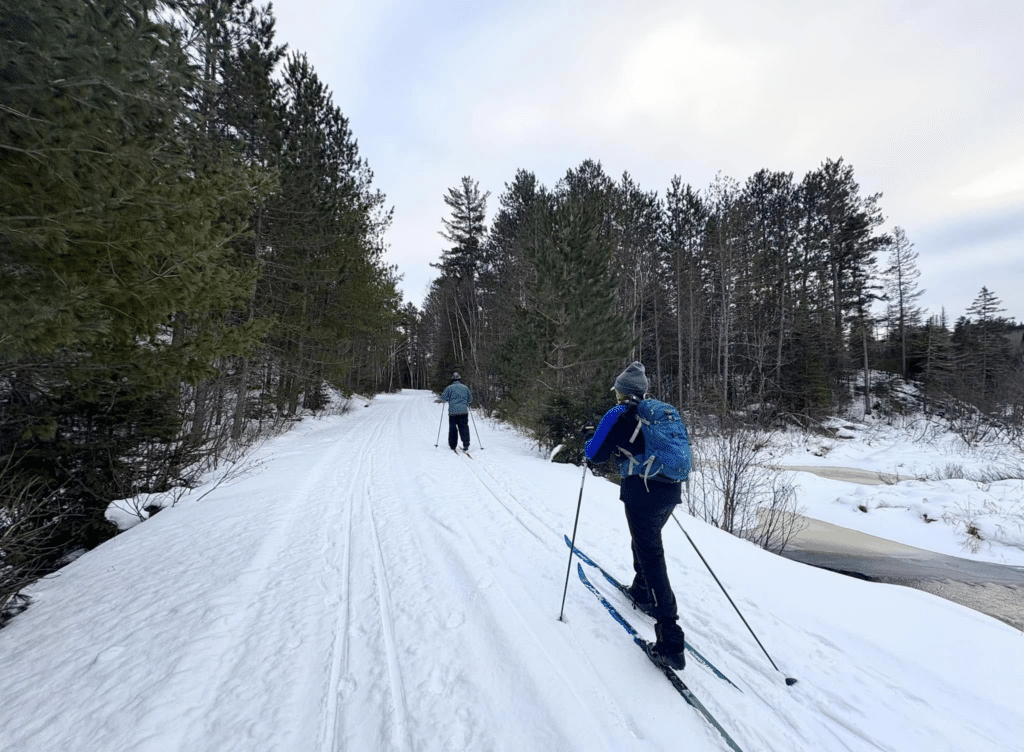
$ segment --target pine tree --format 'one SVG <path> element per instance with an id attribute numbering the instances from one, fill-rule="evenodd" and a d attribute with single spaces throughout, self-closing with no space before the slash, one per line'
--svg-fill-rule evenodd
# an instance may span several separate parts
<path id="1" fill-rule="evenodd" d="M 833 387 L 838 386 L 847 368 L 846 328 L 851 319 L 863 319 L 861 300 L 865 284 L 871 277 L 870 268 L 885 237 L 874 235 L 883 218 L 878 204 L 881 194 L 863 197 L 854 178 L 853 168 L 841 159 L 827 159 L 818 169 L 807 174 L 801 184 L 800 192 L 803 214 L 801 230 L 802 272 L 806 276 L 802 297 L 812 308 L 807 312 L 821 323 L 826 371 Z"/>
<path id="2" fill-rule="evenodd" d="M 708 229 L 708 243 L 706 247 L 706 263 L 710 271 L 712 283 L 709 289 L 709 300 L 715 338 L 713 345 L 714 378 L 717 385 L 717 403 L 720 409 L 728 409 L 731 405 L 730 387 L 733 379 L 733 339 L 737 306 L 737 295 L 743 261 L 742 206 L 739 201 L 739 187 L 735 180 L 719 174 L 709 190 L 709 204 L 711 208 Z"/>
<path id="3" fill-rule="evenodd" d="M 613 262 L 614 272 L 619 281 L 618 293 L 620 309 L 630 326 L 630 336 L 635 348 L 631 357 L 647 364 L 653 392 L 659 392 L 667 377 L 663 354 L 666 344 L 663 334 L 668 335 L 668 292 L 664 287 L 659 262 L 662 207 L 656 192 L 642 190 L 627 172 L 611 189 L 609 210 L 614 244 Z"/>
<path id="4" fill-rule="evenodd" d="M 453 245 L 444 251 L 439 267 L 447 276 L 466 277 L 476 283 L 480 276 L 487 272 L 486 244 L 487 229 L 486 224 L 486 205 L 490 192 L 481 193 L 478 182 L 465 175 L 458 188 L 449 188 L 443 200 L 451 208 L 451 219 L 441 219 L 444 229 L 438 233 Z"/>
<path id="5" fill-rule="evenodd" d="M 701 276 L 700 248 L 705 243 L 709 211 L 700 194 L 689 185 L 683 185 L 680 177 L 674 176 L 666 194 L 663 247 L 666 258 L 665 267 L 671 277 L 669 287 L 675 294 L 674 306 L 676 317 L 677 384 L 678 404 L 693 408 L 698 391 L 703 315 L 703 292 Z"/>
<path id="6" fill-rule="evenodd" d="M 488 233 L 486 258 L 490 261 L 491 274 L 483 278 L 481 308 L 485 325 L 479 358 L 487 390 L 480 401 L 487 406 L 493 404 L 492 396 L 501 396 L 508 408 L 509 395 L 523 395 L 526 390 L 519 388 L 526 377 L 511 364 L 518 361 L 514 355 L 524 343 L 519 337 L 521 323 L 520 312 L 527 303 L 531 284 L 537 274 L 527 259 L 525 249 L 532 243 L 532 234 L 539 225 L 533 221 L 539 202 L 547 200 L 547 195 L 532 172 L 518 169 L 513 182 L 505 184 L 505 190 L 498 199 L 498 207 Z"/>
<path id="7" fill-rule="evenodd" d="M 924 327 L 921 337 L 921 356 L 920 377 L 923 387 L 925 399 L 925 411 L 928 412 L 930 403 L 953 392 L 955 373 L 955 357 L 951 337 L 944 308 L 940 314 L 929 318 Z"/>
<path id="8" fill-rule="evenodd" d="M 394 272 L 382 263 L 383 234 L 391 215 L 383 210 L 384 196 L 372 188 L 373 173 L 359 154 L 348 120 L 333 103 L 332 96 L 304 56 L 292 54 L 284 64 L 283 99 L 278 116 L 283 128 L 278 162 L 279 188 L 266 207 L 267 250 L 261 260 L 264 270 L 258 291 L 256 314 L 276 320 L 267 344 L 275 356 L 266 375 L 281 415 L 291 415 L 303 404 L 313 410 L 320 402 L 324 383 L 351 389 L 357 380 L 377 381 L 381 359 L 387 362 L 392 351 L 389 346 L 356 349 L 358 345 L 398 336 L 393 327 L 399 318 Z"/>
<path id="9" fill-rule="evenodd" d="M 536 200 L 529 222 L 524 257 L 533 269 L 526 302 L 520 309 L 516 336 L 506 341 L 505 362 L 514 364 L 514 373 L 526 377 L 519 383 L 519 393 L 510 395 L 523 406 L 526 423 L 540 427 L 539 440 L 551 446 L 567 437 L 568 426 L 597 402 L 594 389 L 607 378 L 607 373 L 625 360 L 630 348 L 624 319 L 615 307 L 615 281 L 609 270 L 613 248 L 606 224 L 605 197 L 577 173 L 570 172 L 555 194 Z"/>
<path id="10" fill-rule="evenodd" d="M 540 197 L 541 187 L 533 173 L 525 170 L 518 170 L 512 184 L 505 184 L 505 191 L 499 198 L 499 206 L 491 226 L 487 243 L 489 247 L 487 256 L 494 263 L 495 293 L 489 318 L 494 322 L 499 339 L 511 331 L 511 313 L 517 304 L 525 303 L 527 285 L 530 279 L 531 268 L 524 260 L 524 249 L 531 241 L 528 236 L 531 225 L 528 221 Z"/>
<path id="11" fill-rule="evenodd" d="M 436 282 L 444 312 L 442 319 L 446 334 L 441 341 L 452 343 L 437 359 L 435 381 L 446 383 L 446 376 L 457 367 L 478 383 L 478 392 L 484 395 L 488 392 L 486 384 L 478 381 L 486 376 L 488 370 L 482 362 L 486 299 L 494 284 L 493 268 L 488 257 L 486 218 L 486 204 L 489 192 L 481 193 L 477 182 L 466 175 L 458 188 L 450 188 L 443 201 L 451 208 L 451 219 L 441 219 L 444 229 L 438 233 L 453 245 L 442 252 L 442 261 L 435 266 L 441 270 L 441 276 Z"/>
<path id="12" fill-rule="evenodd" d="M 737 345 L 738 365 L 754 401 L 759 403 L 780 400 L 781 372 L 787 357 L 793 318 L 795 280 L 792 272 L 796 262 L 797 193 L 792 174 L 760 170 L 745 182 L 740 197 L 744 253 L 741 266 L 742 292 L 738 313 L 740 327 Z"/>
<path id="13" fill-rule="evenodd" d="M 908 374 L 908 331 L 920 323 L 921 310 L 915 303 L 926 291 L 918 288 L 917 281 L 920 275 L 917 265 L 918 254 L 913 248 L 902 227 L 897 226 L 892 230 L 889 251 L 889 265 L 883 273 L 886 287 L 886 299 L 890 307 L 890 318 L 900 346 L 901 374 L 906 379 Z"/>
<path id="14" fill-rule="evenodd" d="M 32 0 L 28 3 L 0 3 L 0 83 L 6 114 L 0 122 L 0 139 L 5 155 L 0 181 L 4 205 L 0 236 L 4 249 L 0 279 L 0 375 L 4 379 L 0 451 L 43 497 L 59 488 L 63 522 L 51 530 L 52 550 L 58 554 L 76 545 L 94 545 L 112 532 L 103 515 L 109 499 L 165 489 L 190 460 L 180 442 L 182 426 L 177 412 L 179 386 L 211 375 L 217 358 L 245 353 L 256 339 L 251 327 L 233 325 L 223 314 L 244 305 L 252 291 L 253 273 L 232 263 L 229 248 L 243 229 L 233 221 L 252 198 L 252 173 L 228 159 L 212 160 L 200 172 L 191 158 L 198 125 L 184 102 L 195 83 L 175 31 L 157 19 L 150 2 L 123 2 L 112 8 L 69 0 Z M 174 323 L 183 319 L 209 322 L 183 337 L 176 334 Z"/>
<path id="15" fill-rule="evenodd" d="M 273 187 L 274 173 L 266 148 L 276 124 L 272 109 L 277 100 L 277 87 L 270 78 L 274 67 L 283 55 L 283 48 L 273 45 L 273 18 L 268 8 L 255 9 L 252 0 L 183 0 L 168 17 L 178 31 L 183 48 L 198 75 L 183 94 L 194 124 L 189 140 L 190 161 L 197 175 L 245 167 L 253 174 L 249 181 L 256 189 L 245 204 L 236 205 L 223 219 L 255 229 L 231 243 L 232 255 L 226 259 L 239 268 L 255 272 L 258 267 L 256 248 L 263 242 L 261 217 L 255 216 Z M 215 372 L 182 393 L 191 408 L 190 441 L 197 446 L 212 439 L 218 424 L 230 427 L 232 438 L 240 438 L 245 415 L 249 379 L 248 356 L 218 359 Z M 205 330 L 225 324 L 217 316 L 210 320 L 181 313 L 176 316 L 174 335 L 177 340 L 204 336 Z M 255 331 L 265 332 L 267 321 L 255 321 L 251 305 L 243 312 L 225 312 L 227 324 L 243 322 Z M 225 410 L 234 411 L 232 422 L 222 421 Z M 235 364 L 241 363 L 239 375 L 229 373 Z"/>
<path id="16" fill-rule="evenodd" d="M 996 295 L 983 286 L 967 311 L 968 319 L 962 322 L 957 337 L 959 341 L 965 380 L 970 387 L 972 400 L 983 409 L 993 409 L 992 398 L 998 382 L 1009 366 L 1007 340 L 1002 336 L 1008 322 L 997 315 L 1005 311 Z"/>

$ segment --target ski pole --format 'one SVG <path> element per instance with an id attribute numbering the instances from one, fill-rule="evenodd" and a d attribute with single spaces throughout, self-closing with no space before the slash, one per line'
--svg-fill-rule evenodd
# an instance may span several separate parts
<path id="1" fill-rule="evenodd" d="M 442 403 L 442 407 L 441 416 L 439 420 L 439 425 L 437 439 L 435 443 L 435 448 L 439 447 L 439 439 L 441 430 L 441 426 L 443 422 L 444 412 L 445 403 Z"/>
<path id="2" fill-rule="evenodd" d="M 782 673 L 760 641 L 714 572 L 674 513 L 671 515 L 688 540 L 723 592 L 738 615 L 768 659 L 775 670 Z M 786 677 L 785 682 L 789 687 L 798 682 L 796 678 Z M 688 498 L 690 493 L 689 478 L 686 482 Z"/>
<path id="3" fill-rule="evenodd" d="M 472 410 L 467 407 L 467 410 L 473 423 L 474 430 L 477 434 L 478 446 L 479 444 L 482 451 L 484 448 L 481 443 L 479 434 L 478 430 L 476 426 L 475 419 L 473 415 Z"/>
<path id="4" fill-rule="evenodd" d="M 575 550 L 575 540 L 580 512 L 584 484 L 587 471 L 587 466 L 586 461 L 584 461 L 578 502 L 571 541 L 569 558 L 561 608 L 559 618 L 559 620 L 564 622 L 564 606 L 567 592 L 567 588 L 573 553 Z"/>

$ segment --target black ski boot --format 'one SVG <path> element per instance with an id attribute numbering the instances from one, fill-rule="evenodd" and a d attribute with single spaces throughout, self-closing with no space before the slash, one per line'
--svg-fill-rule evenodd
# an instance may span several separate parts
<path id="1" fill-rule="evenodd" d="M 656 643 L 645 643 L 644 648 L 650 658 L 660 665 L 676 670 L 681 670 L 685 668 L 685 655 L 684 650 L 685 646 L 684 633 L 675 620 L 656 622 L 655 629 L 657 639 Z"/>

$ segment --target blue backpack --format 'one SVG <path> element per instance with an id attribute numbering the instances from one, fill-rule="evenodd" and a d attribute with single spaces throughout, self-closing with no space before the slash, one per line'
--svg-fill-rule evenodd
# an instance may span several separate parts
<path id="1" fill-rule="evenodd" d="M 620 472 L 621 476 L 640 475 L 646 481 L 650 478 L 663 481 L 682 482 L 687 480 L 691 467 L 691 453 L 687 430 L 676 408 L 669 404 L 653 399 L 642 399 L 637 406 L 638 425 L 631 438 L 631 442 L 635 440 L 638 432 L 643 431 L 645 451 L 636 457 L 619 446 L 619 451 L 624 456 L 620 461 Z"/>

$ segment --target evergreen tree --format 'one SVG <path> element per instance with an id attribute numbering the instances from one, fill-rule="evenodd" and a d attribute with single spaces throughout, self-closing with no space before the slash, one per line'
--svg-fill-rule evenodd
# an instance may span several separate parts
<path id="1" fill-rule="evenodd" d="M 525 304 L 527 286 L 531 276 L 531 268 L 524 260 L 524 249 L 531 241 L 527 233 L 532 226 L 528 220 L 536 208 L 542 189 L 533 173 L 525 170 L 518 170 L 512 184 L 505 184 L 505 191 L 499 198 L 499 206 L 494 218 L 488 238 L 488 258 L 493 261 L 496 293 L 491 310 L 491 318 L 499 335 L 509 332 L 511 327 L 511 312 L 517 304 Z"/>
<path id="2" fill-rule="evenodd" d="M 568 438 L 569 425 L 598 401 L 595 390 L 630 351 L 624 319 L 616 310 L 614 278 L 608 273 L 613 247 L 605 223 L 605 197 L 571 171 L 552 196 L 543 195 L 534 202 L 525 236 L 529 241 L 524 248 L 525 261 L 533 268 L 525 304 L 519 308 L 516 335 L 506 340 L 502 358 L 512 389 L 509 397 L 524 422 L 539 429 L 538 439 L 549 446 Z"/>
<path id="3" fill-rule="evenodd" d="M 611 189 L 609 210 L 615 247 L 613 258 L 614 272 L 619 281 L 619 298 L 621 312 L 629 323 L 631 339 L 635 348 L 631 356 L 648 364 L 648 375 L 652 385 L 652 392 L 658 392 L 665 383 L 666 370 L 663 357 L 669 328 L 666 319 L 669 312 L 667 302 L 668 292 L 662 286 L 663 281 L 659 266 L 659 259 L 662 207 L 656 192 L 643 191 L 627 172 Z"/>
<path id="4" fill-rule="evenodd" d="M 851 332 L 851 351 L 855 352 L 859 348 L 862 370 L 864 409 L 865 416 L 872 414 L 871 393 L 870 362 L 871 345 L 874 341 L 874 330 L 876 319 L 872 311 L 872 304 L 880 298 L 878 291 L 881 286 L 875 283 L 876 269 L 873 256 L 869 256 L 865 261 L 854 268 L 849 281 L 853 292 L 851 296 L 853 307 L 849 317 Z"/>
<path id="5" fill-rule="evenodd" d="M 493 264 L 493 278 L 485 289 L 487 293 L 482 302 L 486 328 L 482 343 L 484 353 L 480 359 L 488 366 L 487 379 L 489 393 L 483 395 L 483 403 L 490 406 L 492 393 L 496 398 L 525 392 L 517 386 L 521 381 L 521 374 L 513 373 L 509 366 L 509 356 L 523 343 L 517 339 L 521 322 L 519 313 L 528 301 L 530 287 L 537 274 L 526 258 L 526 248 L 532 243 L 532 234 L 539 225 L 534 221 L 539 202 L 549 200 L 533 173 L 519 169 L 512 183 L 506 183 L 487 238 L 487 256 Z"/>
<path id="6" fill-rule="evenodd" d="M 688 184 L 684 185 L 679 177 L 675 175 L 666 194 L 665 217 L 663 224 L 663 250 L 665 257 L 665 270 L 670 275 L 669 289 L 674 291 L 677 364 L 676 370 L 678 405 L 694 408 L 699 377 L 704 301 L 701 265 L 701 248 L 705 242 L 709 210 L 700 194 Z"/>
<path id="7" fill-rule="evenodd" d="M 257 270 L 258 255 L 255 251 L 263 241 L 261 217 L 256 216 L 274 185 L 273 166 L 266 153 L 277 125 L 272 109 L 278 100 L 278 88 L 270 76 L 285 51 L 273 43 L 274 21 L 269 9 L 255 9 L 252 0 L 185 0 L 175 6 L 176 12 L 168 15 L 180 33 L 182 46 L 198 75 L 184 93 L 195 124 L 189 143 L 191 165 L 199 175 L 220 165 L 248 166 L 255 176 L 253 182 L 258 188 L 246 203 L 227 212 L 223 220 L 254 227 L 257 232 L 244 234 L 233 242 L 231 262 L 242 269 Z M 230 426 L 230 433 L 236 441 L 241 435 L 248 393 L 249 357 L 218 359 L 217 372 L 182 393 L 191 406 L 191 442 L 198 445 L 213 439 L 219 425 Z M 211 324 L 179 312 L 173 329 L 176 337 L 200 335 Z M 255 322 L 250 304 L 245 312 L 231 312 L 224 314 L 232 322 L 242 321 L 264 332 L 266 321 Z M 223 422 L 224 410 L 233 410 L 233 421 Z M 240 364 L 239 373 L 233 376 L 229 371 Z"/>
<path id="8" fill-rule="evenodd" d="M 283 82 L 283 101 L 279 114 L 282 130 L 281 150 L 278 157 L 279 189 L 266 206 L 267 253 L 262 257 L 263 274 L 258 292 L 257 313 L 276 321 L 268 343 L 276 358 L 267 374 L 280 414 L 292 415 L 301 404 L 312 408 L 319 400 L 324 382 L 340 388 L 351 388 L 358 373 L 373 381 L 378 368 L 356 358 L 356 341 L 364 335 L 389 337 L 398 314 L 393 272 L 382 264 L 383 234 L 391 215 L 383 210 L 384 196 L 371 188 L 373 173 L 361 158 L 347 119 L 333 103 L 331 94 L 303 55 L 291 55 L 285 64 Z M 375 349 L 374 359 L 388 358 L 389 348 Z"/>
<path id="9" fill-rule="evenodd" d="M 453 245 L 443 251 L 439 267 L 444 275 L 469 278 L 475 285 L 481 276 L 488 273 L 486 253 L 486 205 L 490 192 L 481 193 L 478 182 L 465 175 L 458 188 L 450 188 L 443 198 L 451 210 L 451 219 L 441 219 L 444 229 L 438 233 Z"/>
<path id="10" fill-rule="evenodd" d="M 439 371 L 434 374 L 436 383 L 447 383 L 447 377 L 456 367 L 477 383 L 477 392 L 487 394 L 486 376 L 489 370 L 482 361 L 485 319 L 485 301 L 494 284 L 494 274 L 486 241 L 486 202 L 490 192 L 481 194 L 478 183 L 468 176 L 462 178 L 459 188 L 450 188 L 443 200 L 452 210 L 451 219 L 442 219 L 444 229 L 439 234 L 454 245 L 443 251 L 441 263 L 435 266 L 441 269 L 441 276 L 436 282 L 444 312 L 439 320 L 446 331 L 440 341 L 452 346 L 438 353 L 436 364 Z"/>
<path id="11" fill-rule="evenodd" d="M 921 297 L 926 290 L 918 289 L 917 281 L 920 275 L 917 265 L 918 254 L 913 248 L 902 227 L 893 228 L 889 250 L 889 265 L 883 273 L 889 310 L 890 328 L 895 330 L 897 340 L 900 347 L 901 375 L 907 379 L 908 367 L 908 332 L 920 323 L 921 310 L 916 304 L 917 299 Z"/>
<path id="12" fill-rule="evenodd" d="M 920 363 L 918 377 L 922 383 L 925 400 L 925 411 L 928 412 L 930 403 L 938 399 L 942 399 L 953 391 L 955 368 L 955 358 L 951 336 L 947 322 L 945 309 L 940 314 L 929 318 L 924 327 L 920 339 Z"/>
<path id="13" fill-rule="evenodd" d="M 820 325 L 826 372 L 832 389 L 840 385 L 847 368 L 846 327 L 852 321 L 859 321 L 862 331 L 867 332 L 867 322 L 864 316 L 863 295 L 871 278 L 877 252 L 885 241 L 884 236 L 875 236 L 875 229 L 884 221 L 878 205 L 881 194 L 863 197 L 854 178 L 853 168 L 841 159 L 826 160 L 818 169 L 807 174 L 799 187 L 802 207 L 801 238 L 802 272 L 805 276 L 801 298 L 808 307 L 805 314 Z"/>
<path id="14" fill-rule="evenodd" d="M 211 160 L 201 172 L 190 159 L 198 125 L 184 101 L 195 83 L 174 29 L 156 19 L 150 2 L 125 2 L 109 8 L 70 0 L 32 0 L 28 3 L 0 3 L 0 85 L 7 115 L 0 121 L 0 139 L 5 155 L 0 184 L 4 205 L 0 236 L 4 249 L 0 279 L 0 377 L 4 378 L 0 451 L 42 498 L 53 498 L 65 511 L 49 533 L 55 555 L 77 545 L 94 545 L 112 532 L 103 515 L 109 500 L 173 485 L 190 459 L 182 442 L 177 388 L 210 375 L 217 358 L 246 352 L 256 339 L 251 327 L 234 325 L 224 314 L 243 305 L 251 294 L 254 275 L 230 262 L 230 244 L 243 230 L 232 220 L 252 198 L 254 174 L 226 159 Z M 207 324 L 184 333 L 175 328 L 183 319 Z"/>
<path id="15" fill-rule="evenodd" d="M 783 366 L 793 354 L 788 349 L 793 318 L 796 255 L 797 193 L 792 174 L 760 170 L 745 182 L 739 198 L 743 225 L 742 292 L 738 314 L 740 324 L 737 351 L 738 363 L 752 401 L 760 403 L 777 401 L 783 398 L 779 391 Z"/>
<path id="16" fill-rule="evenodd" d="M 968 318 L 960 321 L 953 338 L 959 345 L 964 381 L 968 388 L 968 394 L 963 395 L 983 410 L 993 410 L 996 406 L 993 400 L 999 382 L 1009 367 L 1008 342 L 1003 335 L 1009 327 L 1009 321 L 997 315 L 1004 311 L 997 296 L 984 285 L 967 311 Z"/>
<path id="17" fill-rule="evenodd" d="M 712 361 L 715 367 L 714 380 L 717 385 L 716 404 L 723 410 L 731 407 L 730 387 L 733 375 L 733 339 L 737 309 L 737 295 L 743 261 L 743 209 L 739 200 L 739 187 L 735 180 L 719 174 L 709 189 L 709 204 L 711 208 L 708 230 L 708 242 L 705 248 L 707 266 L 710 272 L 710 282 L 708 300 L 714 336 L 712 344 Z"/>

